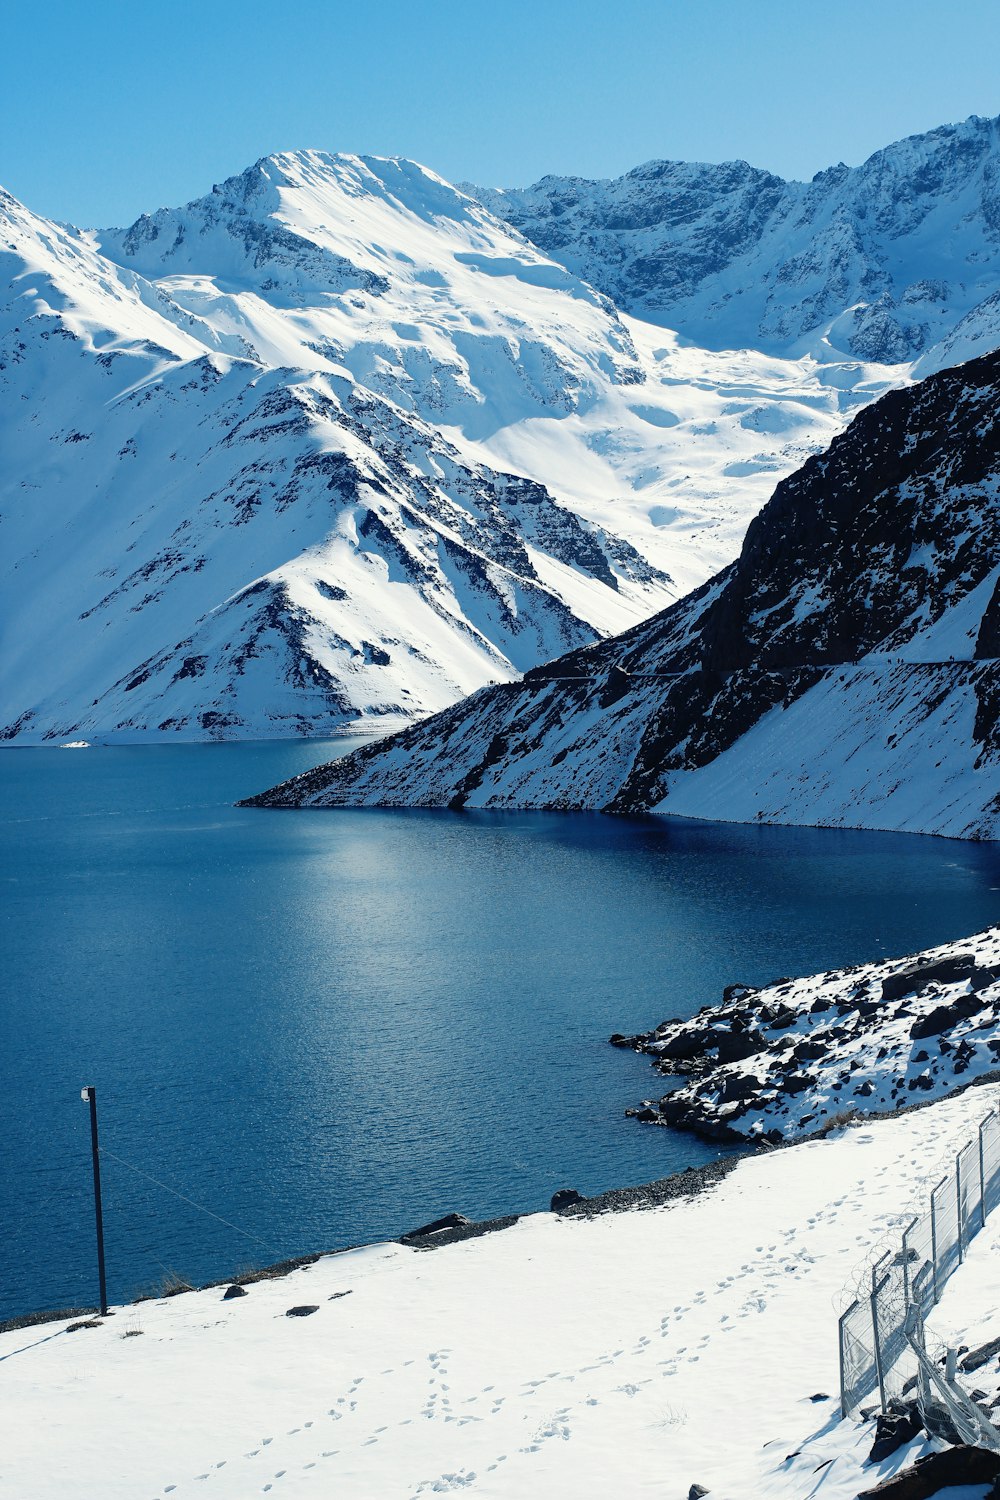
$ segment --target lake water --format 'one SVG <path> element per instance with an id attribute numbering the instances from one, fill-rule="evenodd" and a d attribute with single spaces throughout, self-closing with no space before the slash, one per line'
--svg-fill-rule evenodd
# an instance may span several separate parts
<path id="1" fill-rule="evenodd" d="M 196 1282 L 289 1255 L 392 1235 L 453 1209 L 478 1217 L 545 1207 L 558 1186 L 590 1193 L 663 1175 L 718 1153 L 693 1139 L 626 1121 L 622 1111 L 658 1088 L 647 1059 L 608 1047 L 606 1037 L 694 1011 L 734 979 L 752 982 L 895 954 L 967 934 L 1000 919 L 1000 848 L 909 836 L 771 829 L 582 815 L 351 811 L 295 813 L 235 809 L 233 801 L 341 751 L 345 745 L 313 743 L 7 751 L 2 754 L 3 1157 L 0 1181 L 0 1316 L 96 1299 L 87 1109 L 79 1088 L 96 1084 L 100 1107 L 109 1288 L 114 1301 L 154 1287 L 172 1272 Z M 212 1219 L 165 1187 L 219 1215 Z"/>

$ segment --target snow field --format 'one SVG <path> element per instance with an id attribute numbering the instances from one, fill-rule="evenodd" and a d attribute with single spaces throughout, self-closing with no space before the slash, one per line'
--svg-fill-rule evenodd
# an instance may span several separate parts
<path id="1" fill-rule="evenodd" d="M 922 1110 L 745 1160 L 713 1191 L 654 1209 L 584 1218 L 532 1215 L 505 1231 L 429 1253 L 386 1244 L 326 1258 L 281 1280 L 250 1285 L 247 1297 L 224 1303 L 221 1288 L 123 1308 L 101 1326 L 68 1334 L 51 1324 L 0 1335 L 7 1431 L 0 1452 L 0 1497 L 61 1500 L 68 1494 L 105 1499 L 334 1495 L 369 1500 L 455 1492 L 490 1497 L 682 1497 L 698 1481 L 718 1500 L 845 1499 L 923 1448 L 917 1443 L 877 1468 L 861 1471 L 872 1429 L 839 1421 L 836 1319 L 841 1289 L 927 1194 L 929 1165 L 968 1136 L 983 1113 L 1000 1099 L 1000 1087 L 990 1084 Z M 285 1317 L 288 1307 L 315 1304 L 311 1317 Z"/>

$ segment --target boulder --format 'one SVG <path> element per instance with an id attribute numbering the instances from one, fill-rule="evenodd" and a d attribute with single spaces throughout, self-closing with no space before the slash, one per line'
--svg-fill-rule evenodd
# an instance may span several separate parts
<path id="1" fill-rule="evenodd" d="M 304 1304 L 300 1305 L 296 1305 L 286 1310 L 286 1317 L 304 1317 L 312 1314 L 319 1310 L 319 1304 Z"/>
<path id="2" fill-rule="evenodd" d="M 459 1213 L 450 1213 L 436 1220 L 408 1232 L 400 1236 L 401 1240 L 433 1235 L 451 1229 L 464 1227 L 471 1222 L 467 1217 Z"/>
<path id="3" fill-rule="evenodd" d="M 743 999 L 756 992 L 754 988 L 744 983 L 737 982 L 726 986 L 723 991 L 723 1003 L 727 1004 L 735 1000 Z"/>
<path id="4" fill-rule="evenodd" d="M 760 1086 L 759 1080 L 751 1075 L 729 1074 L 724 1077 L 721 1089 L 718 1095 L 718 1102 L 723 1103 L 746 1100 L 755 1096 L 759 1090 Z"/>
<path id="5" fill-rule="evenodd" d="M 969 1351 L 960 1362 L 959 1367 L 963 1373 L 970 1373 L 979 1369 L 1000 1353 L 1000 1336 Z"/>
<path id="6" fill-rule="evenodd" d="M 246 1296 L 247 1292 L 243 1286 L 236 1284 L 232 1284 L 226 1290 L 222 1300 L 230 1300 Z"/>
<path id="7" fill-rule="evenodd" d="M 559 1213 L 570 1206 L 584 1201 L 582 1195 L 575 1189 L 564 1188 L 556 1191 L 552 1196 L 550 1203 L 550 1212 Z"/>
<path id="8" fill-rule="evenodd" d="M 948 1030 L 960 1020 L 969 1018 L 985 1008 L 982 1000 L 971 994 L 960 996 L 949 1004 L 937 1006 L 926 1015 L 917 1019 L 910 1028 L 910 1037 L 917 1040 L 939 1035 Z"/>
<path id="9" fill-rule="evenodd" d="M 970 976 L 976 968 L 975 956 L 970 953 L 957 953 L 936 960 L 911 962 L 882 980 L 882 1001 L 898 1000 L 905 995 L 925 990 L 932 983 L 950 983 Z"/>
<path id="10" fill-rule="evenodd" d="M 889 1456 L 911 1440 L 922 1430 L 923 1422 L 919 1407 L 915 1401 L 905 1403 L 893 1401 L 887 1411 L 879 1413 L 876 1422 L 875 1440 L 869 1455 L 869 1462 L 877 1463 Z"/>
<path id="11" fill-rule="evenodd" d="M 763 1035 L 756 1028 L 747 1030 L 736 1030 L 721 1034 L 718 1039 L 717 1052 L 719 1064 L 740 1061 L 764 1051 L 768 1044 Z"/>
<path id="12" fill-rule="evenodd" d="M 958 1445 L 940 1452 L 929 1454 L 917 1461 L 914 1465 L 860 1493 L 856 1500 L 930 1500 L 941 1490 L 949 1487 L 985 1485 L 1000 1477 L 1000 1455 L 984 1449 L 967 1445 Z"/>

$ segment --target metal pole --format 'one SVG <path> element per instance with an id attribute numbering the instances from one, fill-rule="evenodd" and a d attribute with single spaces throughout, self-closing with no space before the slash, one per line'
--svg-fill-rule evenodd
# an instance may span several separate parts
<path id="1" fill-rule="evenodd" d="M 936 1194 L 941 1185 L 940 1183 L 931 1193 L 931 1227 L 932 1261 L 934 1304 L 940 1300 L 940 1289 L 938 1267 L 938 1248 L 936 1199 Z"/>
<path id="2" fill-rule="evenodd" d="M 904 1233 L 902 1242 L 904 1297 L 904 1310 L 908 1309 L 911 1303 L 911 1285 L 909 1267 L 910 1248 L 909 1239 L 910 1234 L 914 1231 L 918 1224 L 918 1220 L 916 1216 L 911 1222 Z"/>
<path id="3" fill-rule="evenodd" d="M 963 1211 L 961 1165 L 961 1151 L 956 1155 L 955 1166 L 956 1214 L 959 1264 L 963 1264 L 964 1256 L 963 1231 Z"/>
<path id="4" fill-rule="evenodd" d="M 93 1178 L 100 1298 L 100 1312 L 103 1317 L 108 1314 L 103 1228 L 103 1220 L 100 1176 L 96 1089 L 93 1085 L 81 1089 L 81 1098 L 89 1103 L 90 1115 Z"/>
<path id="5" fill-rule="evenodd" d="M 838 1323 L 838 1334 L 841 1408 L 842 1418 L 846 1419 L 848 1415 L 846 1383 L 845 1335 L 845 1324 L 849 1315 L 857 1306 L 856 1301 L 850 1309 L 841 1316 Z"/>
<path id="6" fill-rule="evenodd" d="M 883 1413 L 887 1410 L 885 1380 L 885 1372 L 883 1366 L 878 1314 L 878 1295 L 880 1288 L 877 1279 L 880 1261 L 872 1269 L 872 1286 L 870 1298 L 871 1313 L 873 1332 L 873 1347 L 880 1398 L 881 1408 Z"/>

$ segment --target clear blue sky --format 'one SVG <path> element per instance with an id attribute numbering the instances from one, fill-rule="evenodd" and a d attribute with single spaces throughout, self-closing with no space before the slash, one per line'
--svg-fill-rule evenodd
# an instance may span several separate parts
<path id="1" fill-rule="evenodd" d="M 607 177 L 653 157 L 708 160 L 743 158 L 789 177 L 805 177 L 841 159 L 853 165 L 890 140 L 967 116 L 1000 114 L 1000 5 L 997 0 L 580 0 L 163 0 L 40 0 L 36 7 L 0 0 L 4 74 L 0 137 L 0 181 L 37 212 L 87 225 L 128 223 L 142 211 L 186 201 L 270 151 L 303 146 L 415 157 L 451 179 L 521 186 L 548 172 Z"/>

